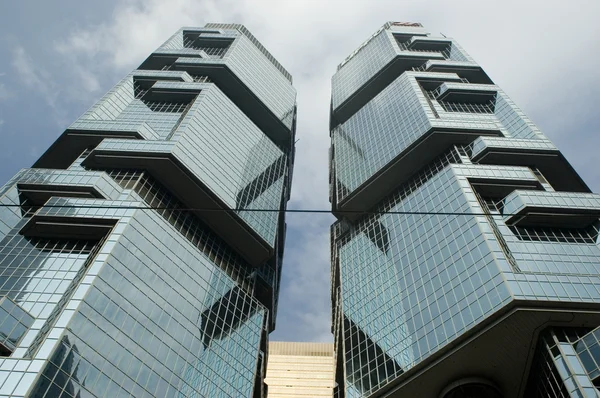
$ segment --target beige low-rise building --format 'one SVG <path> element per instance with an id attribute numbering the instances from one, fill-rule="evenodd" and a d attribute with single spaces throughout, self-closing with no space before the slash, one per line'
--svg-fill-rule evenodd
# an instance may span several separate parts
<path id="1" fill-rule="evenodd" d="M 317 397 L 332 397 L 334 382 L 334 370 L 333 343 L 274 342 L 270 342 L 266 377 L 265 382 L 268 386 L 268 398 Z"/>

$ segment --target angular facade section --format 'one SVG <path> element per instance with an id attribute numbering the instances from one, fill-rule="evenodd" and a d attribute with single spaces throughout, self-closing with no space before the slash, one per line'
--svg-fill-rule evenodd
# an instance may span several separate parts
<path id="1" fill-rule="evenodd" d="M 337 396 L 444 397 L 563 397 L 596 396 L 598 350 L 578 341 L 595 335 L 593 329 L 600 325 L 600 248 L 598 244 L 600 197 L 592 193 L 555 146 L 540 131 L 452 38 L 431 36 L 420 24 L 388 22 L 341 64 L 332 80 L 330 172 L 330 201 L 337 220 L 331 228 L 332 262 L 332 329 L 335 339 Z M 564 386 L 565 395 L 552 386 Z"/>
<path id="2" fill-rule="evenodd" d="M 296 108 L 291 76 L 242 25 L 210 24 L 203 28 L 182 28 L 68 128 L 32 167 L 21 171 L 0 190 L 0 291 L 0 396 L 60 397 L 82 396 L 189 397 L 263 397 L 266 393 L 264 382 L 269 331 L 274 330 L 285 234 L 285 213 L 256 211 L 263 209 L 285 210 L 289 196 L 293 163 Z"/>

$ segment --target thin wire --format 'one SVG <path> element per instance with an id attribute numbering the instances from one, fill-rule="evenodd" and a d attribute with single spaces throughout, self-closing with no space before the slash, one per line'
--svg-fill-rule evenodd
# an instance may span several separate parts
<path id="1" fill-rule="evenodd" d="M 148 210 L 196 211 L 205 212 L 266 212 L 289 213 L 304 213 L 331 214 L 332 210 L 318 209 L 253 209 L 235 208 L 231 209 L 227 208 L 190 208 L 151 206 L 112 206 L 108 205 L 104 206 L 100 205 L 42 205 L 31 207 L 50 208 L 90 209 L 125 209 Z M 479 213 L 475 212 L 440 212 L 418 211 L 381 211 L 343 210 L 335 211 L 336 214 L 384 214 L 407 215 L 435 215 L 458 216 L 487 216 L 491 215 L 508 216 L 513 216 L 524 215 L 521 213 L 487 213 L 483 212 Z M 14 207 L 19 208 L 23 206 L 17 204 L 0 204 L 0 207 Z M 581 216 L 581 214 L 560 214 L 560 216 Z"/>

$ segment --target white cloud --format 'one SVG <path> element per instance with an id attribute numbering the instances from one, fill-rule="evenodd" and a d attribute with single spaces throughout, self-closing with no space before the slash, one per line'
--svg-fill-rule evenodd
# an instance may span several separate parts
<path id="1" fill-rule="evenodd" d="M 79 76 L 83 90 L 98 91 L 101 84 L 96 77 L 109 69 L 122 74 L 133 68 L 181 26 L 200 26 L 207 22 L 243 22 L 253 33 L 293 75 L 298 94 L 298 141 L 291 208 L 328 208 L 328 131 L 330 80 L 337 64 L 387 20 L 420 21 L 434 33 L 441 32 L 456 39 L 486 69 L 488 73 L 526 112 L 539 116 L 537 120 L 552 138 L 558 138 L 573 121 L 577 110 L 585 106 L 587 97 L 598 91 L 600 76 L 596 65 L 599 57 L 595 51 L 600 30 L 595 17 L 600 14 L 600 3 L 595 1 L 579 1 L 576 6 L 560 1 L 522 1 L 512 0 L 496 3 L 476 1 L 390 1 L 348 0 L 344 1 L 298 0 L 281 1 L 265 0 L 170 0 L 124 0 L 116 4 L 111 20 L 96 26 L 83 26 L 76 29 L 67 37 L 57 41 L 55 47 L 59 54 L 68 56 L 74 73 Z M 329 264 L 328 219 L 306 215 L 289 218 L 291 227 L 299 231 L 297 242 L 289 242 L 284 273 L 288 290 L 282 290 L 279 329 L 284 312 L 296 313 L 301 330 L 308 340 L 320 339 L 329 334 Z M 30 76 L 30 85 L 41 86 L 49 100 L 55 95 L 29 65 L 23 49 L 17 53 L 24 65 L 22 76 Z"/>
<path id="2" fill-rule="evenodd" d="M 51 110 L 54 118 L 59 125 L 64 125 L 67 123 L 64 110 L 60 107 L 58 102 L 61 94 L 60 86 L 56 83 L 50 74 L 45 69 L 40 67 L 30 56 L 22 46 L 16 46 L 13 51 L 13 59 L 12 64 L 22 84 L 33 92 L 37 96 L 41 97 L 42 99 Z"/>
<path id="3" fill-rule="evenodd" d="M 61 54 L 69 54 L 80 57 L 85 61 L 92 62 L 101 60 L 101 66 L 110 65 L 114 68 L 128 70 L 144 59 L 148 54 L 171 36 L 176 30 L 185 25 L 196 26 L 199 21 L 220 20 L 226 16 L 218 10 L 217 1 L 212 0 L 206 1 L 176 0 L 166 1 L 151 0 L 146 1 L 133 0 L 119 2 L 113 13 L 113 20 L 96 26 L 75 29 L 70 36 L 64 40 L 57 41 L 56 48 Z M 218 3 L 220 8 L 230 10 L 234 8 L 232 0 L 226 0 Z"/>
<path id="4" fill-rule="evenodd" d="M 13 55 L 13 65 L 15 69 L 22 81 L 26 86 L 40 90 L 41 93 L 47 97 L 49 103 L 53 103 L 56 93 L 51 87 L 52 81 L 47 74 L 42 68 L 37 68 L 30 56 L 28 55 L 23 47 L 19 46 L 14 48 Z"/>

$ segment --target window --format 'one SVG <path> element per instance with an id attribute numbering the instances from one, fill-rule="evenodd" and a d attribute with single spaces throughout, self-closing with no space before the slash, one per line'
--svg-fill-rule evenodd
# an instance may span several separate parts
<path id="1" fill-rule="evenodd" d="M 0 356 L 10 356 L 27 330 L 30 328 L 34 320 L 32 316 L 9 298 L 4 295 L 0 300 Z"/>

